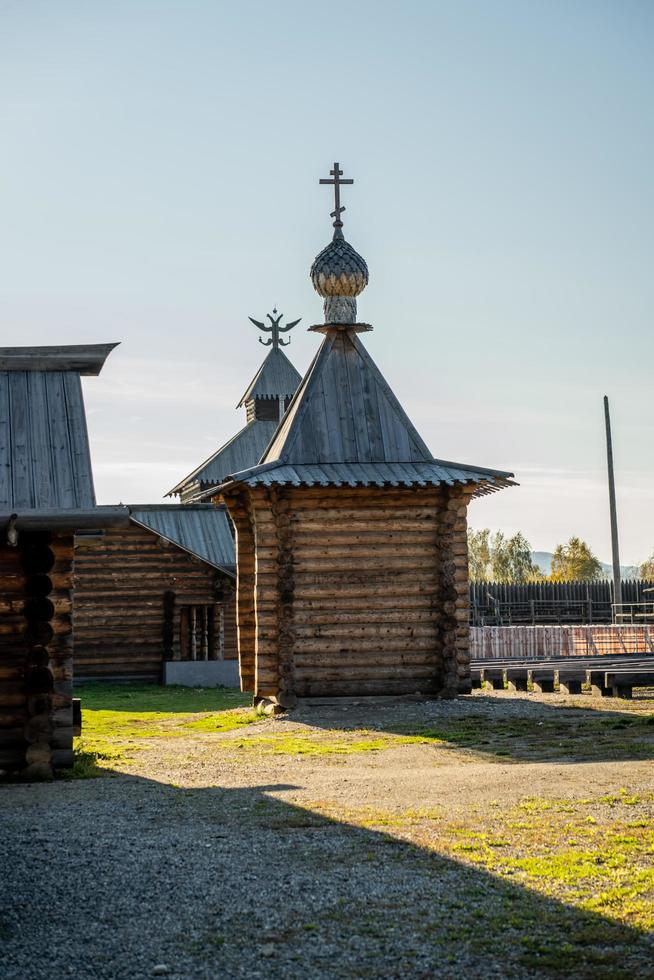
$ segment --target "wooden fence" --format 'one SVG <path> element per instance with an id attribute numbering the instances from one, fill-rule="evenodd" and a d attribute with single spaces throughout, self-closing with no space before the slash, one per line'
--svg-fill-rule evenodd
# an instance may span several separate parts
<path id="1" fill-rule="evenodd" d="M 471 626 L 547 625 L 612 623 L 613 582 L 604 580 L 593 582 L 576 581 L 556 583 L 550 582 L 520 584 L 493 582 L 474 582 L 470 584 L 470 598 Z M 654 588 L 654 582 L 642 580 L 625 580 L 622 584 L 622 600 L 625 604 L 642 602 L 653 597 L 654 593 L 644 593 L 645 589 Z"/>
<path id="2" fill-rule="evenodd" d="M 515 658 L 534 660 L 555 657 L 585 657 L 654 654 L 654 626 L 593 625 L 589 626 L 556 626 L 470 627 L 470 660 L 497 660 Z"/>

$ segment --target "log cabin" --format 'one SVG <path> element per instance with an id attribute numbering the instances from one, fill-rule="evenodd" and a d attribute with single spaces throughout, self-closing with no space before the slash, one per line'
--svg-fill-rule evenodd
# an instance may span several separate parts
<path id="1" fill-rule="evenodd" d="M 106 529 L 128 524 L 126 507 L 96 507 L 80 375 L 98 375 L 115 344 L 99 345 L 0 349 L 0 770 L 4 774 L 20 773 L 28 778 L 51 778 L 55 770 L 73 765 L 73 582 L 74 536 L 77 531 Z"/>
<path id="2" fill-rule="evenodd" d="M 225 510 L 217 509 L 210 504 L 129 505 L 130 522 L 125 526 L 75 536 L 75 591 L 76 679 L 161 683 L 167 661 L 212 661 L 237 659 L 234 588 L 235 558 L 231 526 Z"/>
<path id="3" fill-rule="evenodd" d="M 512 473 L 434 459 L 359 338 L 372 327 L 358 322 L 356 298 L 369 282 L 366 262 L 344 238 L 337 197 L 333 240 L 316 258 L 310 271 L 314 287 L 324 300 L 325 322 L 309 329 L 324 335 L 321 345 L 260 463 L 233 475 L 212 493 L 214 501 L 226 503 L 237 532 L 237 619 L 241 684 L 267 712 L 292 707 L 298 698 L 421 694 L 451 697 L 470 690 L 467 546 L 467 507 L 472 498 L 512 485 Z M 341 172 L 336 164 L 332 172 L 337 189 Z"/>

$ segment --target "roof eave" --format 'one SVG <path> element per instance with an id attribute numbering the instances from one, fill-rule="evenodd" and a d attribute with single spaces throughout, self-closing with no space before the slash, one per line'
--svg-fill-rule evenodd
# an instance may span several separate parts
<path id="1" fill-rule="evenodd" d="M 109 354 L 118 346 L 119 342 L 106 344 L 27 347 L 0 347 L 0 371 L 16 371 L 75 372 L 85 376 L 95 376 L 99 375 Z"/>

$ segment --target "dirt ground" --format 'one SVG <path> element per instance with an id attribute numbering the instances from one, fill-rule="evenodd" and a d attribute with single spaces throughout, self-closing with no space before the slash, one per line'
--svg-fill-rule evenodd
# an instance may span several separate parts
<path id="1" fill-rule="evenodd" d="M 212 715 L 200 719 L 204 729 L 128 739 L 99 778 L 2 787 L 0 856 L 7 882 L 1 893 L 0 944 L 6 978 L 239 977 L 652 977 L 654 914 L 654 700 L 644 697 L 625 703 L 607 699 L 478 693 L 458 701 L 382 701 L 299 707 L 296 712 L 223 731 L 211 731 Z"/>

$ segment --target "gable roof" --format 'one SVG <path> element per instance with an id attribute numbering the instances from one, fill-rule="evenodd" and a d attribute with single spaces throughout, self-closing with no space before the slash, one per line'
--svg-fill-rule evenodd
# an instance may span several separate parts
<path id="1" fill-rule="evenodd" d="M 323 342 L 273 439 L 258 465 L 232 475 L 233 481 L 253 484 L 402 486 L 474 483 L 477 495 L 511 485 L 511 473 L 434 459 L 353 328 L 328 327 Z"/>
<path id="2" fill-rule="evenodd" d="M 234 575 L 236 563 L 234 543 L 228 518 L 225 510 L 210 504 L 165 505 L 130 505 L 130 516 L 133 521 L 212 566 L 232 576 Z"/>
<path id="3" fill-rule="evenodd" d="M 237 406 L 238 409 L 245 404 L 248 400 L 256 398 L 292 397 L 300 384 L 302 377 L 280 348 L 273 347 L 268 354 Z"/>
<path id="4" fill-rule="evenodd" d="M 197 484 L 200 489 L 220 483 L 231 473 L 256 465 L 272 438 L 278 426 L 278 422 L 254 419 L 250 422 L 224 445 L 168 492 L 167 496 L 179 494 L 190 485 Z"/>
<path id="5" fill-rule="evenodd" d="M 56 523 L 56 511 L 89 510 L 96 506 L 80 374 L 97 375 L 115 344 L 20 348 L 0 348 L 0 509 L 14 511 L 49 511 Z"/>

